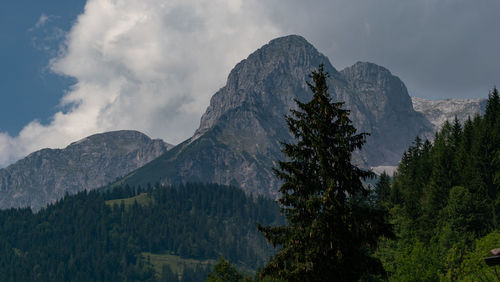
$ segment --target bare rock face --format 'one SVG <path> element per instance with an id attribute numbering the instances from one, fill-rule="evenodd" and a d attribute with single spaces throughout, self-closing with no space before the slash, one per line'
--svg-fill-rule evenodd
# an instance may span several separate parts
<path id="1" fill-rule="evenodd" d="M 347 83 L 347 88 L 336 88 L 336 93 L 343 93 L 337 96 L 339 100 L 350 101 L 346 103 L 346 107 L 352 110 L 351 119 L 359 131 L 371 133 L 361 154 L 368 166 L 387 166 L 396 165 L 401 158 L 402 154 L 416 137 L 428 138 L 433 135 L 433 127 L 423 114 L 413 110 L 412 102 L 405 85 L 398 77 L 391 74 L 389 70 L 372 63 L 359 62 L 341 71 L 343 77 Z"/>
<path id="2" fill-rule="evenodd" d="M 284 157 L 280 150 L 282 142 L 294 142 L 284 118 L 296 105 L 294 99 L 304 102 L 311 100 L 312 94 L 306 82 L 310 80 L 309 76 L 321 63 L 330 75 L 328 82 L 330 93 L 333 101 L 345 102 L 344 107 L 350 110 L 350 118 L 358 131 L 370 133 L 363 150 L 353 155 L 353 161 L 361 167 L 387 170 L 396 166 L 403 153 L 417 136 L 430 139 L 443 120 L 455 114 L 460 118 L 484 106 L 481 101 L 457 103 L 452 101 L 430 101 L 411 99 L 403 82 L 388 70 L 372 63 L 359 62 L 339 72 L 333 67 L 328 59 L 302 37 L 293 35 L 272 40 L 235 66 L 228 77 L 226 85 L 214 94 L 194 136 L 170 150 L 163 141 L 150 139 L 143 134 L 135 131 L 119 131 L 95 135 L 74 143 L 62 150 L 45 149 L 34 153 L 22 160 L 0 171 L 0 208 L 26 206 L 37 209 L 60 198 L 65 194 L 100 187 L 130 172 L 118 184 L 143 185 L 159 183 L 170 184 L 185 182 L 209 182 L 237 186 L 249 193 L 277 197 L 279 183 L 272 170 Z"/>
<path id="3" fill-rule="evenodd" d="M 194 181 L 236 185 L 250 193 L 276 197 L 279 184 L 272 170 L 284 157 L 280 150 L 282 141 L 293 142 L 284 118 L 295 105 L 294 98 L 304 102 L 311 100 L 312 94 L 307 85 L 310 73 L 321 64 L 330 75 L 328 83 L 332 100 L 346 102 L 345 107 L 351 110 L 350 118 L 359 131 L 371 133 L 364 150 L 354 156 L 355 161 L 362 166 L 395 165 L 416 136 L 432 131 L 432 126 L 421 114 L 414 111 L 404 84 L 386 69 L 370 63 L 358 63 L 340 72 L 333 67 L 328 59 L 302 37 L 293 35 L 273 40 L 236 65 L 229 75 L 226 85 L 213 96 L 194 136 L 157 159 L 125 178 L 125 182 L 133 185 L 159 182 L 170 183 Z"/>
<path id="4" fill-rule="evenodd" d="M 446 121 L 452 122 L 456 116 L 459 121 L 464 122 L 470 117 L 472 119 L 476 115 L 480 115 L 484 114 L 487 102 L 487 99 L 457 99 L 435 100 L 427 100 L 422 98 L 412 97 L 413 106 L 415 110 L 423 114 L 433 125 L 435 131 L 440 130 Z"/>
<path id="5" fill-rule="evenodd" d="M 0 208 L 19 207 L 30 207 L 35 210 L 59 199 L 67 193 L 71 194 L 84 190 L 91 190 L 102 186 L 144 165 L 167 151 L 170 146 L 161 140 L 152 140 L 141 132 L 124 130 L 93 135 L 71 144 L 64 149 L 44 149 L 33 153 L 21 160 L 5 168 L 0 170 Z"/>

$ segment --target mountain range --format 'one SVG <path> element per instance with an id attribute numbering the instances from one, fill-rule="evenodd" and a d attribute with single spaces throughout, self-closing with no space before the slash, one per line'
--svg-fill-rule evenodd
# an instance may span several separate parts
<path id="1" fill-rule="evenodd" d="M 214 94 L 206 111 L 201 118 L 200 125 L 192 137 L 169 150 L 170 146 L 160 140 L 152 140 L 143 134 L 135 131 L 120 131 L 94 135 L 72 144 L 61 150 L 46 149 L 36 152 L 0 171 L 0 207 L 29 206 L 36 209 L 63 196 L 80 190 L 97 188 L 123 176 L 113 184 L 145 185 L 158 183 L 169 184 L 188 182 L 211 182 L 241 187 L 246 192 L 276 198 L 279 184 L 272 170 L 283 157 L 280 150 L 282 142 L 293 142 L 283 117 L 296 107 L 294 100 L 307 101 L 313 96 L 308 87 L 309 74 L 322 63 L 330 76 L 328 80 L 332 100 L 345 102 L 345 107 L 351 110 L 350 117 L 358 131 L 371 133 L 363 150 L 354 154 L 353 161 L 364 168 L 395 166 L 416 136 L 432 139 L 435 130 L 439 128 L 445 120 L 456 115 L 461 120 L 484 110 L 484 102 L 479 100 L 461 100 L 431 101 L 410 97 L 404 83 L 387 69 L 372 63 L 359 62 L 340 71 L 334 68 L 328 59 L 301 36 L 292 35 L 275 39 L 257 50 L 235 66 L 228 76 L 226 85 Z"/>
<path id="2" fill-rule="evenodd" d="M 473 118 L 475 115 L 484 113 L 486 107 L 487 99 L 457 99 L 435 100 L 428 100 L 416 97 L 412 97 L 413 108 L 424 115 L 434 126 L 434 131 L 437 131 L 442 128 L 443 124 L 447 121 L 453 121 L 455 117 L 463 123 L 469 117 Z"/>
<path id="3" fill-rule="evenodd" d="M 0 207 L 4 208 L 15 207 L 30 207 L 37 210 L 49 203 L 61 198 L 67 193 L 72 194 L 84 190 L 90 190 L 107 184 L 147 163 L 166 152 L 172 146 L 159 139 L 153 140 L 144 134 L 137 131 L 123 130 L 93 135 L 71 144 L 63 149 L 44 149 L 33 153 L 6 168 L 0 169 Z"/>

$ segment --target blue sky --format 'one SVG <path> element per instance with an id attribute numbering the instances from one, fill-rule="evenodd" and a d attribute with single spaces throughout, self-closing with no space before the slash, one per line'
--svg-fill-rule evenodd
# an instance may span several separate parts
<path id="1" fill-rule="evenodd" d="M 80 0 L 75 1 L 53 0 L 45 1 L 5 0 L 0 13 L 0 168 L 42 148 L 62 148 L 74 141 L 95 133 L 123 129 L 139 130 L 154 138 L 161 138 L 174 145 L 193 135 L 213 94 L 224 85 L 230 70 L 249 54 L 276 37 L 292 34 L 300 34 L 327 56 L 335 67 L 340 70 L 359 61 L 369 61 L 385 67 L 404 81 L 411 95 L 431 99 L 462 98 L 485 98 L 492 87 L 500 82 L 500 68 L 498 47 L 500 43 L 498 15 L 500 0 L 425 0 L 413 1 L 391 0 L 317 0 L 312 3 L 301 0 Z"/>
<path id="2" fill-rule="evenodd" d="M 64 38 L 57 34 L 59 30 L 64 31 L 69 31 L 78 14 L 82 13 L 85 1 L 80 0 L 72 1 L 56 0 L 44 1 L 8 0 L 3 2 L 0 11 L 0 131 L 6 131 L 11 135 L 15 135 L 27 124 L 34 119 L 39 119 L 46 123 L 51 116 L 57 111 L 57 106 L 64 90 L 70 86 L 73 80 L 53 73 L 48 69 L 49 61 L 54 55 Z M 37 28 L 36 25 L 43 14 L 48 17 L 45 23 Z"/>

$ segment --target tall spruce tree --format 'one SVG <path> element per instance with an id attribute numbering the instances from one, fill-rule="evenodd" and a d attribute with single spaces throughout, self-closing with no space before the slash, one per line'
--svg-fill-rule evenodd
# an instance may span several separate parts
<path id="1" fill-rule="evenodd" d="M 279 202 L 288 220 L 288 225 L 284 226 L 265 227 L 259 226 L 259 229 L 272 244 L 281 248 L 260 273 L 261 276 L 269 276 L 290 281 L 323 281 L 327 279 L 342 281 L 356 281 L 365 275 L 384 272 L 379 261 L 369 255 L 381 235 L 392 236 L 391 225 L 387 223 L 385 212 L 368 203 L 369 190 L 363 186 L 363 180 L 373 176 L 371 172 L 360 169 L 351 163 L 351 156 L 354 151 L 361 148 L 365 141 L 366 133 L 356 134 L 356 130 L 349 118 L 349 111 L 342 108 L 343 103 L 331 101 L 326 80 L 328 75 L 320 64 L 319 70 L 311 73 L 312 83 L 307 83 L 313 92 L 312 101 L 305 103 L 295 100 L 298 106 L 286 120 L 291 132 L 296 139 L 296 144 L 283 143 L 283 151 L 289 160 L 279 162 L 279 169 L 275 169 L 276 176 L 284 182 L 280 189 L 281 195 Z"/>
<path id="2" fill-rule="evenodd" d="M 384 171 L 380 176 L 378 181 L 375 186 L 376 200 L 377 205 L 382 206 L 383 206 L 389 201 L 391 190 L 391 179 L 389 175 Z"/>

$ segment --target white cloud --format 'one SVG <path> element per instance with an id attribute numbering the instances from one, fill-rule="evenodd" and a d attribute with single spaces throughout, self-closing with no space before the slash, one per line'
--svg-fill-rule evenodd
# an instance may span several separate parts
<path id="1" fill-rule="evenodd" d="M 0 166 L 5 165 L 35 150 L 45 147 L 62 147 L 75 140 L 97 132 L 118 129 L 136 129 L 172 143 L 180 142 L 191 135 L 195 130 L 212 94 L 222 87 L 231 68 L 250 53 L 276 36 L 295 33 L 302 35 L 330 58 L 337 68 L 348 66 L 359 60 L 373 62 L 384 66 L 403 79 L 411 93 L 428 98 L 469 97 L 485 97 L 490 87 L 499 83 L 500 67 L 496 60 L 500 41 L 496 12 L 500 7 L 498 0 L 472 1 L 461 0 L 453 1 L 426 0 L 422 1 L 380 0 L 371 1 L 341 0 L 321 0 L 310 2 L 299 0 L 140 0 L 88 0 L 83 13 L 77 20 L 67 36 L 66 47 L 51 63 L 52 70 L 62 75 L 73 77 L 78 81 L 61 100 L 62 111 L 56 114 L 50 123 L 43 125 L 36 121 L 30 123 L 15 137 L 0 133 Z M 44 28 L 51 16 L 41 15 L 38 25 Z"/>
<path id="2" fill-rule="evenodd" d="M 35 25 L 35 28 L 39 28 L 45 25 L 45 24 L 52 18 L 44 13 L 42 13 L 39 19 Z"/>
<path id="3" fill-rule="evenodd" d="M 50 123 L 43 125 L 36 121 L 31 122 L 15 138 L 2 133 L 0 137 L 0 165 L 5 165 L 35 150 L 46 147 L 63 147 L 74 141 L 94 133 L 119 129 L 137 129 L 153 137 L 162 138 L 168 142 L 177 143 L 191 136 L 198 125 L 201 114 L 208 105 L 211 95 L 223 86 L 230 69 L 251 52 L 279 34 L 278 30 L 267 21 L 259 16 L 263 7 L 249 1 L 221 0 L 188 1 L 184 0 L 165 1 L 160 0 L 89 0 L 71 30 L 67 35 L 66 45 L 61 55 L 51 61 L 52 70 L 61 75 L 76 78 L 77 82 L 61 100 L 61 108 L 67 109 L 54 115 Z M 43 14 L 36 26 L 42 26 L 49 18 Z"/>

